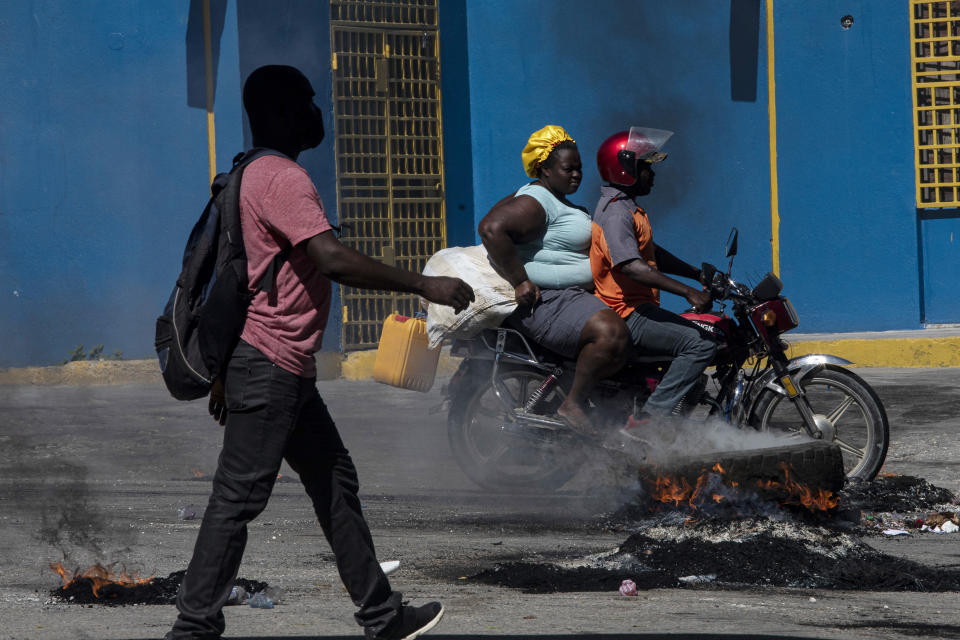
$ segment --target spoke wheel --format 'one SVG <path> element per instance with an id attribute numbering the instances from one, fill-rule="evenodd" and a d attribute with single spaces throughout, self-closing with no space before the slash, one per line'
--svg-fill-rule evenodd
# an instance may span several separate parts
<path id="1" fill-rule="evenodd" d="M 833 441 L 842 451 L 845 472 L 848 478 L 873 479 L 885 460 L 889 439 L 889 427 L 885 411 L 880 400 L 866 382 L 854 373 L 834 365 L 826 365 L 823 369 L 807 376 L 799 382 L 817 419 L 830 427 L 833 432 Z M 805 432 L 799 411 L 791 400 L 780 394 L 766 389 L 758 401 L 750 423 L 760 430 L 793 434 L 800 438 Z"/>
<path id="2" fill-rule="evenodd" d="M 528 438 L 503 428 L 512 421 L 512 413 L 497 396 L 487 373 L 486 377 L 476 376 L 457 393 L 452 396 L 448 424 L 448 435 L 452 450 L 459 465 L 472 480 L 483 487 L 493 489 L 557 489 L 572 477 L 582 462 L 582 454 L 563 442 L 551 442 L 531 432 Z M 501 369 L 500 376 L 504 398 L 511 409 L 523 407 L 527 399 L 545 381 L 545 375 L 535 370 L 516 367 Z M 532 413 L 551 416 L 564 398 L 562 387 L 554 387 L 537 404 Z"/>

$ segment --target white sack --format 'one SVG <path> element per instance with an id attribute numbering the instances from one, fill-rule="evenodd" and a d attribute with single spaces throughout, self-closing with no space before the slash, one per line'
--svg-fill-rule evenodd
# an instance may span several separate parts
<path id="1" fill-rule="evenodd" d="M 489 261 L 486 250 L 482 245 L 467 247 L 452 247 L 439 251 L 428 260 L 423 271 L 423 275 L 457 277 L 465 281 L 473 288 L 475 299 L 468 308 L 455 315 L 453 307 L 421 301 L 427 311 L 426 323 L 430 349 L 435 348 L 446 338 L 470 338 L 487 328 L 497 328 L 517 307 L 513 286 L 495 271 Z"/>

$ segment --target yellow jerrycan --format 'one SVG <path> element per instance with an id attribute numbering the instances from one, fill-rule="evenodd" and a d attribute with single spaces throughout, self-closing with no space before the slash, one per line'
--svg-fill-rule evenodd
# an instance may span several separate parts
<path id="1" fill-rule="evenodd" d="M 429 349 L 425 320 L 392 313 L 384 322 L 373 371 L 374 380 L 398 387 L 423 392 L 430 391 L 434 381 L 441 348 Z"/>

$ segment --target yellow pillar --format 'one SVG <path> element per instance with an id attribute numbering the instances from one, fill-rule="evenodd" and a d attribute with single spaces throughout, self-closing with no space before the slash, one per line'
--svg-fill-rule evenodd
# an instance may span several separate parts
<path id="1" fill-rule="evenodd" d="M 774 35 L 773 6 L 773 0 L 766 0 L 766 29 L 767 51 L 768 97 L 769 145 L 771 208 L 771 234 L 772 272 L 779 277 L 780 273 L 780 252 L 779 229 L 780 224 L 778 194 L 776 119 Z"/>
<path id="2" fill-rule="evenodd" d="M 212 54 L 210 4 L 210 0 L 203 0 L 202 6 L 203 12 L 203 30 L 204 34 L 206 109 L 209 176 L 211 184 L 216 174 L 216 162 L 215 139 L 213 69 Z"/>

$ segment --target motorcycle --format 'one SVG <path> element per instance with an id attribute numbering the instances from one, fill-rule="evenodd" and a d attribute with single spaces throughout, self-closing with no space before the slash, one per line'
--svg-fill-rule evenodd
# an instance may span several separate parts
<path id="1" fill-rule="evenodd" d="M 876 476 L 886 456 L 890 429 L 882 402 L 867 382 L 845 367 L 853 363 L 833 355 L 821 354 L 787 358 L 788 344 L 780 337 L 800 324 L 790 300 L 780 294 L 784 284 L 771 272 L 752 288 L 730 277 L 739 234 L 734 228 L 727 242 L 728 269 L 725 273 L 704 262 L 702 269 L 708 292 L 721 309 L 704 313 L 687 312 L 682 315 L 699 326 L 719 344 L 710 375 L 703 374 L 696 390 L 686 396 L 674 412 L 681 415 L 706 414 L 706 419 L 720 418 L 734 427 L 832 442 L 840 447 L 847 479 L 869 480 Z M 454 456 L 462 470 L 480 486 L 496 490 L 526 488 L 557 489 L 573 477 L 597 442 L 587 442 L 555 414 L 565 395 L 576 363 L 541 348 L 514 329 L 488 329 L 475 338 L 454 340 L 450 354 L 464 358 L 445 389 L 448 410 L 448 436 Z M 634 354 L 628 364 L 612 377 L 599 381 L 589 395 L 588 407 L 593 423 L 608 429 L 624 425 L 629 417 L 637 415 L 669 366 L 670 357 Z"/>

